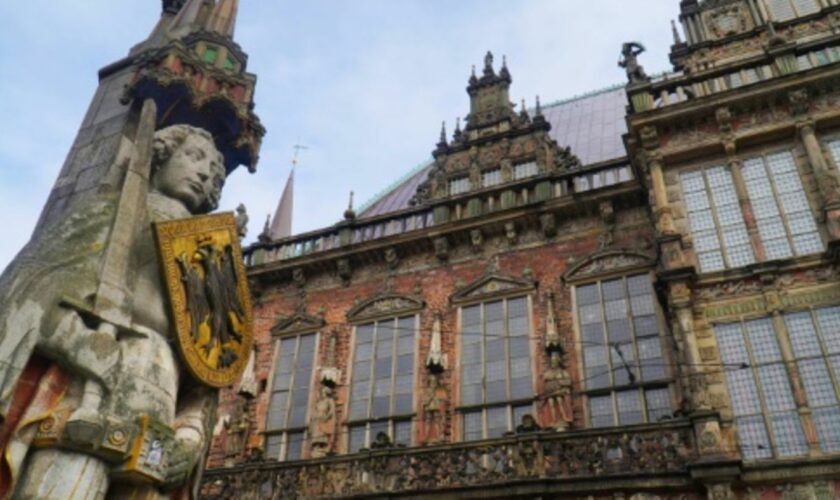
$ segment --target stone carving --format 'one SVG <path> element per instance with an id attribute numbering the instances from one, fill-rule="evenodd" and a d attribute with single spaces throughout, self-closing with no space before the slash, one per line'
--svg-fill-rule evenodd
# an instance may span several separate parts
<path id="1" fill-rule="evenodd" d="M 713 37 L 718 39 L 737 34 L 752 28 L 752 25 L 749 14 L 744 8 L 743 3 L 734 3 L 709 12 L 705 16 L 706 24 Z"/>
<path id="2" fill-rule="evenodd" d="M 726 483 L 719 483 L 711 485 L 707 485 L 707 492 L 708 500 L 736 500 L 736 496 L 730 484 Z"/>
<path id="3" fill-rule="evenodd" d="M 243 397 L 237 398 L 236 407 L 230 418 L 224 425 L 226 431 L 225 454 L 230 457 L 236 457 L 242 454 L 244 450 L 247 437 L 250 426 L 250 421 L 248 413 L 248 404 L 247 399 Z"/>
<path id="4" fill-rule="evenodd" d="M 429 370 L 426 380 L 426 385 L 423 397 L 423 427 L 424 431 L 423 442 L 426 444 L 433 444 L 441 442 L 445 440 L 445 407 L 448 400 L 448 394 L 441 382 L 442 373 Z"/>
<path id="5" fill-rule="evenodd" d="M 608 250 L 595 253 L 573 266 L 565 273 L 564 278 L 566 281 L 575 280 L 621 269 L 638 267 L 653 266 L 655 262 L 652 258 L 644 254 L 634 252 L 625 250 Z"/>
<path id="6" fill-rule="evenodd" d="M 386 263 L 391 270 L 395 269 L 399 264 L 399 257 L 397 252 L 394 247 L 390 247 L 385 250 L 384 256 Z"/>
<path id="7" fill-rule="evenodd" d="M 320 458 L 326 456 L 334 451 L 334 441 L 336 429 L 336 406 L 334 390 L 331 386 L 326 384 L 321 386 L 319 397 L 315 405 L 315 409 L 314 414 L 311 418 L 309 426 L 309 436 L 311 447 L 311 458 Z"/>
<path id="8" fill-rule="evenodd" d="M 306 276 L 303 268 L 294 268 L 292 271 L 292 279 L 295 284 L 298 288 L 303 288 L 306 284 Z"/>
<path id="9" fill-rule="evenodd" d="M 761 285 L 760 281 L 754 280 L 740 280 L 722 283 L 709 287 L 697 289 L 698 298 L 708 300 L 733 296 L 738 296 L 760 292 L 761 290 Z"/>
<path id="10" fill-rule="evenodd" d="M 561 431 L 567 430 L 574 420 L 571 399 L 572 382 L 570 376 L 562 364 L 560 352 L 555 351 L 550 354 L 549 368 L 543 373 L 544 389 L 544 398 L 549 420 L 546 426 Z"/>
<path id="11" fill-rule="evenodd" d="M 424 307 L 423 302 L 413 297 L 391 293 L 387 293 L 364 301 L 353 307 L 347 314 L 348 319 L 353 321 L 372 317 L 388 315 L 397 315 L 412 312 L 416 312 Z"/>
<path id="12" fill-rule="evenodd" d="M 605 231 L 598 237 L 599 246 L 599 250 L 604 250 L 612 246 L 614 241 L 614 235 L 616 224 L 616 218 L 612 202 L 608 200 L 600 203 L 599 206 L 599 211 L 600 217 L 605 226 Z"/>
<path id="13" fill-rule="evenodd" d="M 68 497 L 80 478 L 74 471 L 85 470 L 85 487 L 102 495 L 156 494 L 164 484 L 181 488 L 195 470 L 212 430 L 211 413 L 217 393 L 188 376 L 179 376 L 183 364 L 170 343 L 175 329 L 166 312 L 166 297 L 150 222 L 185 218 L 215 209 L 225 178 L 224 161 L 208 131 L 180 124 L 153 133 L 154 111 L 147 102 L 143 107 L 131 161 L 135 169 L 151 172 L 151 180 L 123 187 L 138 203 L 134 212 L 124 212 L 118 193 L 103 191 L 83 204 L 75 206 L 41 233 L 48 236 L 30 243 L 0 279 L 0 324 L 8 325 L 0 334 L 0 419 L 14 430 L 9 440 L 15 444 L 2 455 L 18 473 L 16 495 L 29 498 L 52 496 Z M 51 358 L 31 403 L 17 423 L 10 419 L 9 409 L 17 388 L 18 379 L 36 345 Z M 99 274 L 103 252 L 110 252 L 109 236 L 126 250 L 127 258 L 108 277 Z M 117 315 L 101 316 L 89 307 L 101 299 L 111 301 L 115 310 L 121 304 L 132 305 Z M 131 486 L 130 481 L 142 474 L 152 484 Z M 115 212 L 127 217 L 109 232 Z M 137 428 L 142 418 L 149 426 Z M 135 439 L 145 439 L 136 450 Z M 134 455 L 136 466 L 126 461 Z"/>
<path id="14" fill-rule="evenodd" d="M 302 308 L 291 316 L 279 318 L 278 322 L 271 328 L 272 335 L 284 335 L 308 331 L 312 331 L 320 329 L 325 323 L 323 318 L 319 316 L 314 316 L 308 315 Z"/>
<path id="15" fill-rule="evenodd" d="M 643 68 L 638 62 L 637 56 L 645 51 L 645 47 L 641 44 L 637 42 L 625 42 L 622 47 L 621 56 L 618 63 L 619 66 L 625 69 L 629 84 L 632 85 L 646 83 L 650 80 Z"/>
<path id="16" fill-rule="evenodd" d="M 449 256 L 449 243 L 446 237 L 442 236 L 434 239 L 433 242 L 435 255 L 439 260 L 443 261 L 448 260 Z"/>
<path id="17" fill-rule="evenodd" d="M 547 294 L 546 309 L 546 324 L 545 347 L 549 352 L 562 351 L 563 348 L 561 343 L 562 341 L 558 332 L 556 315 L 555 310 L 556 306 L 554 293 L 551 289 Z"/>
<path id="18" fill-rule="evenodd" d="M 540 224 L 543 234 L 547 238 L 553 238 L 557 233 L 557 223 L 556 216 L 552 213 L 540 214 L 539 218 Z"/>
<path id="19" fill-rule="evenodd" d="M 440 311 L 435 313 L 431 336 L 429 352 L 425 363 L 427 368 L 431 371 L 439 372 L 447 368 L 447 355 L 442 350 L 442 337 L 441 326 L 442 320 Z"/>
<path id="20" fill-rule="evenodd" d="M 242 202 L 236 207 L 236 224 L 239 236 L 243 240 L 247 234 L 248 228 L 249 218 L 246 207 Z"/>
<path id="21" fill-rule="evenodd" d="M 479 229 L 474 229 L 470 231 L 470 239 L 472 247 L 474 251 L 480 251 L 483 245 L 484 241 L 484 237 L 482 231 Z"/>
<path id="22" fill-rule="evenodd" d="M 307 497 L 324 497 L 339 491 L 344 495 L 369 495 L 416 491 L 433 491 L 454 487 L 509 485 L 512 480 L 542 477 L 557 479 L 625 477 L 629 474 L 683 472 L 687 463 L 695 455 L 687 447 L 693 438 L 690 426 L 684 426 L 654 431 L 632 432 L 606 430 L 599 436 L 574 437 L 567 433 L 533 432 L 499 439 L 477 446 L 451 447 L 433 446 L 408 453 L 402 448 L 387 446 L 373 448 L 372 453 L 335 457 L 325 464 L 281 463 L 257 469 L 233 469 L 207 472 L 203 479 L 202 498 L 222 498 L 224 484 L 229 486 L 227 491 L 253 491 L 252 484 L 264 485 L 258 498 L 273 498 L 287 491 L 304 491 Z M 383 443 L 390 443 L 386 433 L 382 439 Z"/>
<path id="23" fill-rule="evenodd" d="M 451 297 L 452 302 L 456 302 L 483 297 L 488 297 L 502 293 L 506 293 L 518 290 L 525 291 L 533 289 L 534 285 L 533 281 L 501 275 L 493 272 L 492 267 L 489 273 L 472 283 L 465 286 Z M 493 258 L 491 265 L 495 261 Z"/>
<path id="24" fill-rule="evenodd" d="M 507 222 L 504 227 L 505 231 L 505 237 L 509 245 L 514 245 L 517 241 L 517 233 L 516 226 L 514 222 Z"/>
<path id="25" fill-rule="evenodd" d="M 348 258 L 339 258 L 336 262 L 338 276 L 339 276 L 345 286 L 349 285 L 352 275 L 352 270 L 350 262 Z"/>

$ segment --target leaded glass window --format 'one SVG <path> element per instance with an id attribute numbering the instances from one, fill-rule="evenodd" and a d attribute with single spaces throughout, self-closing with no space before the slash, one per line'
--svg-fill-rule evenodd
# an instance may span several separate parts
<path id="1" fill-rule="evenodd" d="M 670 376 L 662 347 L 662 337 L 656 311 L 656 304 L 650 277 L 646 274 L 619 278 L 576 287 L 577 321 L 582 343 L 584 372 L 584 387 L 588 394 L 590 421 L 593 427 L 614 426 L 656 421 L 673 412 L 667 383 Z"/>
<path id="2" fill-rule="evenodd" d="M 468 177 L 460 177 L 455 179 L 451 179 L 449 182 L 449 195 L 455 195 L 464 193 L 470 190 L 470 181 Z"/>
<path id="3" fill-rule="evenodd" d="M 724 365 L 731 403 L 743 456 L 748 459 L 797 456 L 808 453 L 808 447 L 797 410 L 792 389 L 772 320 L 766 318 L 740 323 L 718 325 L 714 328 L 722 361 Z"/>
<path id="4" fill-rule="evenodd" d="M 834 307 L 784 315 L 786 325 L 808 404 L 811 410 L 818 441 L 823 452 L 828 453 L 840 453 L 840 396 L 837 383 L 840 372 L 840 307 Z"/>
<path id="5" fill-rule="evenodd" d="M 394 443 L 411 445 L 411 420 L 414 413 L 414 397 L 415 351 L 417 320 L 415 315 L 397 318 L 377 321 L 356 326 L 349 403 L 349 442 L 348 449 L 352 453 L 369 446 L 379 432 L 386 432 Z"/>
<path id="6" fill-rule="evenodd" d="M 786 151 L 780 153 L 748 159 L 743 164 L 742 172 L 753 210 L 760 237 L 768 260 L 823 252 L 823 244 L 820 236 L 792 154 Z"/>
<path id="7" fill-rule="evenodd" d="M 493 170 L 484 171 L 482 174 L 482 187 L 489 187 L 497 185 L 502 182 L 501 169 L 491 169 Z"/>
<path id="8" fill-rule="evenodd" d="M 266 455 L 271 458 L 282 460 L 296 460 L 302 458 L 304 437 L 307 422 L 313 376 L 313 369 L 317 338 L 316 332 L 304 335 L 285 337 L 278 341 L 278 349 L 269 403 L 266 431 Z"/>
<path id="9" fill-rule="evenodd" d="M 723 166 L 716 166 L 702 170 L 681 174 L 682 189 L 692 235 L 694 249 L 701 272 L 717 271 L 729 267 L 733 268 L 752 264 L 755 260 L 750 240 L 743 217 L 731 172 Z"/>
<path id="10" fill-rule="evenodd" d="M 498 437 L 515 428 L 525 413 L 533 413 L 534 388 L 533 383 L 530 338 L 529 304 L 527 297 L 518 297 L 465 306 L 461 311 L 461 404 L 463 408 L 464 439 L 469 440 Z"/>
<path id="11" fill-rule="evenodd" d="M 818 0 L 763 0 L 773 21 L 787 21 L 799 16 L 803 16 L 819 12 L 821 8 Z"/>
<path id="12" fill-rule="evenodd" d="M 516 164 L 514 167 L 514 179 L 518 180 L 537 175 L 538 173 L 538 167 L 536 161 L 529 161 L 522 163 Z"/>

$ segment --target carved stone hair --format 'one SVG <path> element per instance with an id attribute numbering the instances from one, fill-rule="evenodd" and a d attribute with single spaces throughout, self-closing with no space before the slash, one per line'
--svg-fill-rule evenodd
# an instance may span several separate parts
<path id="1" fill-rule="evenodd" d="M 215 143 L 211 134 L 205 130 L 197 127 L 183 124 L 177 124 L 159 130 L 155 132 L 153 144 L 152 163 L 152 176 L 164 165 L 165 165 L 174 153 L 187 139 L 190 135 L 197 135 L 209 141 L 215 148 Z M 198 209 L 199 213 L 208 213 L 218 208 L 221 195 L 221 187 L 209 193 L 207 201 Z M 218 163 L 223 164 L 223 156 L 219 153 L 220 158 Z"/>

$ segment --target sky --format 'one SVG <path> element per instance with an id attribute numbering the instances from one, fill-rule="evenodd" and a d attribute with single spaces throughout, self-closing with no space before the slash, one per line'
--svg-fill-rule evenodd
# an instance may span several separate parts
<path id="1" fill-rule="evenodd" d="M 290 170 L 294 144 L 304 145 L 295 177 L 294 233 L 326 227 L 340 220 L 352 189 L 357 208 L 429 157 L 437 141 L 442 120 L 450 126 L 468 111 L 469 101 L 465 89 L 472 64 L 481 69 L 485 52 L 491 50 L 499 61 L 504 54 L 513 79 L 511 99 L 532 102 L 538 94 L 544 104 L 625 82 L 623 70 L 616 65 L 622 42 L 640 40 L 649 50 L 639 58 L 650 75 L 670 69 L 667 55 L 673 39 L 669 21 L 677 17 L 679 0 L 260 0 L 241 0 L 235 39 L 249 55 L 249 71 L 258 74 L 255 109 L 267 130 L 255 175 L 240 167 L 228 179 L 220 209 L 231 210 L 242 201 L 250 213 L 249 242 L 261 232 L 266 215 L 274 211 Z M 0 212 L 3 224 L 0 242 L 0 269 L 5 268 L 30 235 L 97 86 L 98 69 L 126 55 L 129 47 L 148 36 L 160 13 L 160 0 L 29 0 L 25 2 L 0 2 L 0 18 L 5 19 L 0 35 Z"/>

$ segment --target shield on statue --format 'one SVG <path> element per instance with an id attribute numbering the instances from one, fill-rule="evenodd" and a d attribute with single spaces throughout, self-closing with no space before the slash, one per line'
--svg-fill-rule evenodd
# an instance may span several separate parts
<path id="1" fill-rule="evenodd" d="M 155 228 L 158 252 L 169 297 L 170 311 L 175 324 L 178 348 L 190 373 L 201 382 L 213 387 L 225 387 L 234 383 L 244 371 L 253 340 L 253 316 L 235 220 L 231 212 L 156 223 Z"/>

